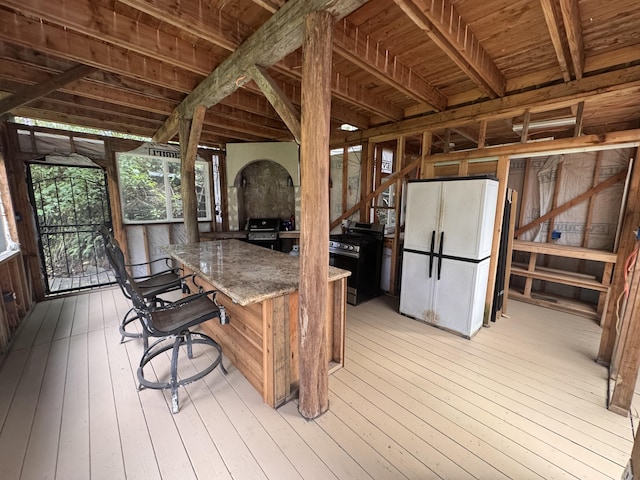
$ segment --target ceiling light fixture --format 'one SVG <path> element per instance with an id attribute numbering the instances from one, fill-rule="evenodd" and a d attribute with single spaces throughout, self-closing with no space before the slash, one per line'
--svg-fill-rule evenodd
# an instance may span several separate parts
<path id="1" fill-rule="evenodd" d="M 576 124 L 576 117 L 567 117 L 565 118 L 551 119 L 547 120 L 533 121 L 529 123 L 528 129 L 531 130 L 549 128 L 559 127 L 566 126 L 572 126 Z M 523 124 L 521 123 L 511 125 L 514 132 L 521 132 L 523 128 Z"/>
<path id="2" fill-rule="evenodd" d="M 358 127 L 345 123 L 340 126 L 340 129 L 346 131 L 354 131 L 358 130 Z"/>

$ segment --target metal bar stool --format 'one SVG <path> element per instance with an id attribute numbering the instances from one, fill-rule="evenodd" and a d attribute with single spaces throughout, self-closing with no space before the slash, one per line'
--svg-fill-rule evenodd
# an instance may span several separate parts
<path id="1" fill-rule="evenodd" d="M 116 278 L 132 300 L 134 308 L 148 336 L 159 338 L 154 343 L 145 348 L 137 372 L 139 388 L 171 389 L 171 413 L 178 413 L 179 407 L 178 388 L 203 377 L 219 366 L 224 374 L 228 373 L 223 365 L 221 347 L 212 338 L 201 332 L 192 332 L 190 328 L 217 317 L 222 325 L 230 322 L 223 306 L 215 301 L 215 291 L 203 292 L 187 297 L 175 302 L 164 302 L 163 304 L 149 303 L 125 267 L 122 251 L 109 241 L 104 247 L 114 267 Z M 188 359 L 193 358 L 193 344 L 209 345 L 217 352 L 207 367 L 186 378 L 178 379 L 178 361 L 180 348 L 186 346 Z M 171 349 L 170 376 L 169 381 L 151 381 L 144 376 L 144 369 L 151 361 Z"/>
<path id="2" fill-rule="evenodd" d="M 131 277 L 140 290 L 147 303 L 156 304 L 165 302 L 158 296 L 162 294 L 182 289 L 183 293 L 189 292 L 184 281 L 192 276 L 180 276 L 180 268 L 174 268 L 170 264 L 171 259 L 167 257 L 154 260 L 147 262 L 131 264 L 125 264 L 125 268 L 141 266 L 148 266 L 158 262 L 165 261 L 167 269 L 155 274 Z M 127 326 L 131 323 L 139 319 L 139 317 L 132 306 L 127 312 L 120 323 L 119 329 L 121 336 L 121 343 L 127 338 L 143 338 L 144 349 L 148 347 L 148 340 L 144 328 L 141 333 L 127 331 Z M 110 229 L 106 225 L 102 225 L 98 231 L 102 238 L 105 248 L 109 243 L 121 251 L 119 244 L 115 239 Z M 118 282 L 124 294 L 127 298 L 131 299 L 127 291 Z M 116 267 L 112 264 L 114 271 Z"/>

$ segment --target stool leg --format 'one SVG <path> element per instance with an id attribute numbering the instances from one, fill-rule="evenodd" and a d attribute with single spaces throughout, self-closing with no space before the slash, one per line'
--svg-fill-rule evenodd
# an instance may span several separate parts
<path id="1" fill-rule="evenodd" d="M 178 335 L 175 340 L 173 350 L 171 362 L 171 380 L 172 406 L 172 413 L 179 413 L 178 385 L 177 374 L 178 362 L 178 358 L 180 346 L 183 341 L 183 337 L 180 335 Z"/>
<path id="2" fill-rule="evenodd" d="M 191 333 L 188 329 L 187 331 L 183 333 L 186 339 L 187 349 L 188 358 L 191 359 L 193 358 L 192 340 Z"/>

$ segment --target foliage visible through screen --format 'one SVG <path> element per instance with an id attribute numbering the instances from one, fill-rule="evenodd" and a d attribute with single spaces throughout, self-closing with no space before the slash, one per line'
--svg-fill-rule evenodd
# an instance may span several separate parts
<path id="1" fill-rule="evenodd" d="M 176 160 L 138 155 L 122 155 L 118 156 L 118 162 L 121 199 L 124 221 L 130 223 L 166 222 L 182 220 L 183 216 L 180 171 L 180 162 Z M 210 201 L 209 165 L 204 162 L 196 162 L 196 190 L 199 220 L 211 220 Z"/>

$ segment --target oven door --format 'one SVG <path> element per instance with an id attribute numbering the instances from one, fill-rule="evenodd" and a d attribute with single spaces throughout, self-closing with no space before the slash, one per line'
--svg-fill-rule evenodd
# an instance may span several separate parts
<path id="1" fill-rule="evenodd" d="M 358 275 L 358 270 L 359 258 L 352 254 L 346 253 L 346 254 L 330 252 L 329 255 L 329 265 L 349 271 L 353 274 L 347 278 L 347 304 L 356 305 L 357 301 Z"/>

